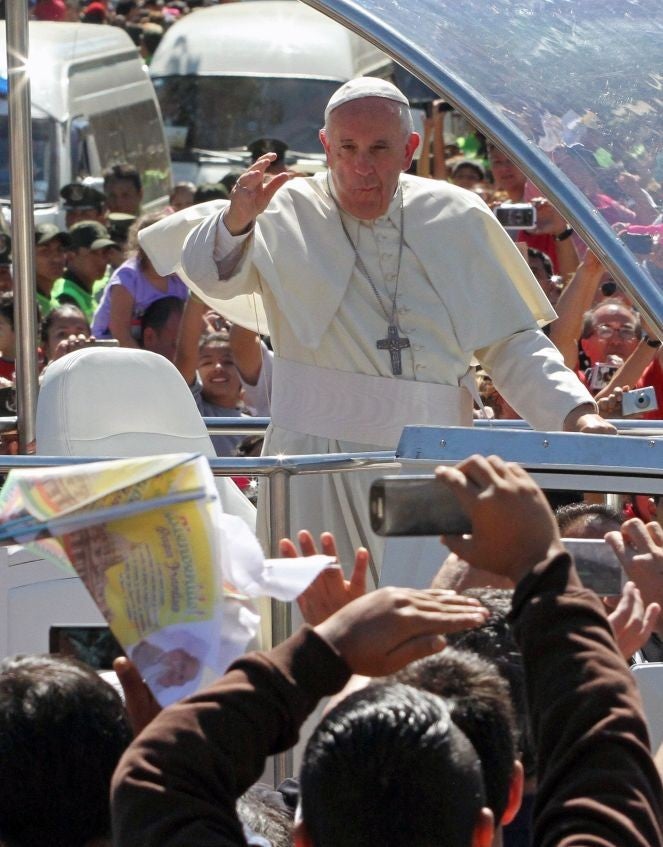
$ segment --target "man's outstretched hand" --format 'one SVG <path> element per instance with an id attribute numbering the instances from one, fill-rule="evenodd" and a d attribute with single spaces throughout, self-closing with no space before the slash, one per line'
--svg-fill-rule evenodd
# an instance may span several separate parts
<path id="1" fill-rule="evenodd" d="M 476 599 L 443 591 L 387 587 L 367 594 L 353 601 L 314 628 L 341 655 L 353 673 L 368 676 L 380 676 L 392 673 L 411 662 L 443 649 L 446 643 L 443 635 L 479 626 L 487 620 L 489 613 Z"/>
<path id="2" fill-rule="evenodd" d="M 346 580 L 340 566 L 325 568 L 297 599 L 304 620 L 311 625 L 315 626 L 346 605 L 366 593 L 366 577 L 369 561 L 369 554 L 366 548 L 361 547 L 356 550 L 354 567 L 350 580 Z M 303 530 L 297 534 L 302 556 L 317 555 L 316 544 L 310 532 Z M 324 555 L 337 557 L 335 538 L 332 533 L 324 532 L 321 536 L 321 548 Z M 287 537 L 280 540 L 280 552 L 283 557 L 298 558 L 299 554 L 293 541 Z"/>
<path id="3" fill-rule="evenodd" d="M 268 167 L 277 158 L 275 153 L 267 153 L 262 156 L 238 178 L 230 194 L 230 203 L 223 216 L 223 222 L 231 235 L 238 235 L 243 233 L 251 227 L 259 214 L 265 210 L 280 187 L 290 180 L 292 175 L 288 173 L 277 174 L 266 182 L 266 172 Z"/>
<path id="4" fill-rule="evenodd" d="M 516 583 L 522 578 L 539 562 L 563 550 L 556 521 L 544 494 L 530 475 L 519 465 L 507 462 L 496 456 L 486 457 L 475 455 L 453 467 L 440 467 L 436 469 L 437 476 L 446 482 L 471 520 L 473 534 L 464 536 L 456 535 L 443 536 L 443 541 L 453 553 L 476 567 L 507 577 Z"/>
<path id="5" fill-rule="evenodd" d="M 617 434 L 616 428 L 597 413 L 593 404 L 588 403 L 579 406 L 569 412 L 564 421 L 563 428 L 565 432 L 581 432 L 589 434 L 608 434 L 612 435 Z"/>

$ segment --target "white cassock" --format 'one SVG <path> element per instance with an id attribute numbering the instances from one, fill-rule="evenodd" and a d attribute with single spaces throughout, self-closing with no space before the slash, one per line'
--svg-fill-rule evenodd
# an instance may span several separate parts
<path id="1" fill-rule="evenodd" d="M 223 314 L 226 299 L 253 292 L 261 294 L 275 353 L 271 427 L 263 450 L 267 456 L 393 450 L 405 424 L 472 425 L 471 396 L 460 384 L 476 357 L 511 405 L 537 429 L 560 430 L 567 413 L 580 404 L 594 401 L 539 328 L 556 316 L 520 253 L 479 196 L 444 182 L 402 175 L 404 243 L 395 305 L 400 331 L 411 343 L 402 353 L 402 376 L 393 376 L 389 351 L 377 349 L 376 341 L 387 336 L 387 319 L 365 275 L 359 270 L 324 174 L 308 179 L 296 178 L 280 189 L 248 237 L 231 238 L 220 220 L 225 205 L 191 229 L 199 214 L 192 208 L 143 231 L 141 242 L 161 273 L 177 269 L 196 293 Z M 356 545 L 368 546 L 379 564 L 383 547 L 370 530 L 367 491 L 375 471 L 292 478 L 291 528 L 334 531 L 343 562 L 351 562 Z M 400 241 L 400 199 L 398 191 L 385 215 L 368 223 L 341 212 L 349 235 L 388 309 L 395 291 Z M 179 266 L 176 251 L 188 231 Z"/>

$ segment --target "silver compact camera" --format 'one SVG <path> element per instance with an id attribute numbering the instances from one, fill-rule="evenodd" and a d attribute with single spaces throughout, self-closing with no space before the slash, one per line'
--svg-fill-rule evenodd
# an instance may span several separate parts
<path id="1" fill-rule="evenodd" d="M 622 400 L 622 413 L 624 417 L 654 411 L 658 409 L 655 391 L 654 387 L 647 387 L 624 392 Z"/>
<path id="2" fill-rule="evenodd" d="M 532 230 L 536 228 L 537 220 L 536 210 L 535 206 L 529 203 L 504 203 L 494 207 L 494 212 L 499 222 L 505 229 L 526 230 Z"/>

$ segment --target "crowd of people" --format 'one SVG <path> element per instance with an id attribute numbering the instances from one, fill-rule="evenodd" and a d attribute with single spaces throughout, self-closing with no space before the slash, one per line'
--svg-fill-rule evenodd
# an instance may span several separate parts
<path id="1" fill-rule="evenodd" d="M 114 662 L 123 697 L 78 661 L 52 656 L 7 659 L 0 668 L 0 845 L 69 847 L 207 845 L 481 847 L 586 847 L 655 847 L 663 843 L 662 755 L 650 749 L 643 709 L 628 664 L 635 655 L 663 659 L 663 517 L 658 497 L 631 497 L 623 514 L 583 502 L 554 513 L 536 483 L 519 466 L 479 455 L 438 472 L 473 522 L 471 535 L 444 537 L 451 553 L 428 591 L 389 588 L 366 592 L 369 551 L 357 550 L 353 574 L 329 568 L 298 600 L 306 624 L 280 646 L 240 658 L 218 682 L 162 712 L 135 668 L 123 657 Z M 321 137 L 330 171 L 309 181 L 289 172 L 282 145 L 260 145 L 248 169 L 215 186 L 175 185 L 164 213 L 143 214 L 141 176 L 125 162 L 105 172 L 102 188 L 82 182 L 61 187 L 64 225 L 35 226 L 35 288 L 39 311 L 41 367 L 91 343 L 141 348 L 165 357 L 179 369 L 203 416 L 273 415 L 267 453 L 316 453 L 390 447 L 413 410 L 435 424 L 441 403 L 454 422 L 523 416 L 541 428 L 612 432 L 604 417 L 620 417 L 627 389 L 651 387 L 663 411 L 661 340 L 561 215 L 503 152 L 469 127 L 450 145 L 444 127 L 449 111 L 432 102 L 420 154 L 406 99 L 382 79 L 344 85 L 329 101 Z M 560 166 L 575 174 L 622 239 L 631 242 L 656 280 L 663 274 L 661 186 L 604 163 L 583 143 L 558 151 Z M 147 61 L 161 29 L 202 4 L 185 2 L 35 0 L 33 17 L 138 27 Z M 340 538 L 323 537 L 324 552 L 347 549 L 361 529 L 366 490 L 312 477 L 296 491 L 291 520 L 297 528 L 328 521 Z M 561 537 L 606 537 L 629 578 L 622 595 L 605 602 L 583 587 Z M 158 247 L 139 242 L 138 233 L 209 199 L 226 201 L 191 230 L 181 260 L 192 288 L 159 263 Z M 15 353 L 11 240 L 0 235 L 0 377 L 12 388 Z M 276 789 L 257 783 L 269 756 L 292 747 L 306 719 L 326 696 L 332 699 L 306 745 L 301 771 Z M 270 319 L 271 339 L 226 320 L 223 298 L 259 291 Z M 492 209 L 513 203 L 531 204 L 538 218 L 534 229 L 502 229 Z M 287 557 L 315 552 L 314 536 L 305 531 L 280 546 Z M 247 450 L 237 436 L 213 436 L 219 456 Z M 380 548 L 370 550 L 379 570 Z"/>
<path id="2" fill-rule="evenodd" d="M 661 630 L 663 527 L 633 519 L 622 525 L 594 506 L 554 515 L 542 491 L 522 468 L 495 457 L 473 456 L 454 468 L 438 468 L 438 478 L 452 488 L 472 521 L 472 535 L 444 537 L 453 552 L 428 591 L 389 587 L 365 594 L 366 551 L 358 550 L 352 581 L 338 569 L 325 570 L 299 598 L 306 624 L 282 644 L 267 652 L 245 654 L 214 684 L 162 711 L 134 666 L 123 656 L 114 661 L 123 696 L 91 669 L 73 659 L 55 656 L 16 657 L 0 663 L 0 842 L 15 847 L 48 843 L 54 847 L 233 845 L 340 847 L 372 844 L 459 847 L 657 847 L 663 843 L 663 795 L 660 751 L 651 751 L 642 707 L 627 658 Z M 559 532 L 587 538 L 600 523 L 615 551 L 632 581 L 613 610 L 582 585 Z M 329 699 L 307 742 L 300 771 L 275 788 L 259 781 L 269 755 L 289 749 L 320 700 Z M 311 534 L 298 538 L 304 555 L 316 549 Z M 300 555 L 293 540 L 281 542 L 283 556 Z M 333 536 L 322 538 L 323 549 L 334 550 Z"/>
<path id="3" fill-rule="evenodd" d="M 53 656 L 7 660 L 0 667 L 0 767 L 7 789 L 0 800 L 0 843 L 10 845 L 192 844 L 351 845 L 372 843 L 469 847 L 544 845 L 657 845 L 663 842 L 663 793 L 628 661 L 663 658 L 663 533 L 659 497 L 632 496 L 621 513 L 581 502 L 553 514 L 541 491 L 521 469 L 497 459 L 476 457 L 441 473 L 473 520 L 472 536 L 445 538 L 451 553 L 429 591 L 385 589 L 365 594 L 369 552 L 359 550 L 351 579 L 327 570 L 299 600 L 306 627 L 268 653 L 246 655 L 215 685 L 161 714 L 143 680 L 125 658 L 115 662 L 125 702 L 83 665 Z M 420 141 L 399 91 L 377 80 L 344 85 L 329 102 L 320 136 L 330 170 L 309 181 L 288 170 L 286 142 L 264 139 L 248 151 L 253 164 L 214 185 L 175 184 L 164 212 L 144 214 L 140 174 L 125 162 L 106 171 L 102 186 L 80 181 L 60 188 L 63 226 L 41 222 L 35 226 L 35 290 L 40 319 L 39 368 L 91 344 L 141 348 L 165 357 L 180 370 L 203 417 L 273 416 L 266 452 L 294 454 L 390 448 L 415 407 L 422 423 L 469 423 L 463 387 L 471 396 L 469 418 L 526 419 L 540 428 L 611 432 L 604 418 L 663 416 L 663 346 L 627 295 L 554 207 L 502 151 L 441 101 L 430 102 Z M 577 184 L 657 282 L 663 281 L 663 190 L 636 156 L 617 162 L 586 135 L 553 151 L 554 160 Z M 148 64 L 166 28 L 206 3 L 193 0 L 35 0 L 30 7 L 34 20 L 94 22 L 126 28 Z M 293 498 L 292 525 L 334 528 L 322 546 L 346 552 L 364 539 L 365 483 L 299 479 Z M 559 537 L 606 537 L 631 580 L 610 604 L 583 588 Z M 223 202 L 191 232 L 181 257 L 191 288 L 139 241 L 139 233 L 200 202 Z M 15 414 L 15 341 L 11 238 L 0 232 L 0 377 L 5 414 Z M 306 746 L 301 773 L 275 790 L 257 783 L 268 756 L 293 746 L 305 717 L 328 695 L 333 701 Z M 226 320 L 224 298 L 260 292 L 269 318 L 271 338 Z M 533 226 L 500 228 L 496 209 L 518 204 L 532 210 Z M 236 436 L 214 435 L 217 455 L 246 454 L 257 447 Z M 624 396 L 632 388 L 654 391 L 631 410 Z M 37 773 L 25 751 L 37 748 L 48 752 Z M 307 532 L 298 539 L 304 555 L 316 548 Z M 373 400 L 384 391 L 385 426 Z M 371 542 L 370 555 L 378 570 L 382 549 Z M 298 548 L 286 538 L 282 554 L 296 557 Z"/>

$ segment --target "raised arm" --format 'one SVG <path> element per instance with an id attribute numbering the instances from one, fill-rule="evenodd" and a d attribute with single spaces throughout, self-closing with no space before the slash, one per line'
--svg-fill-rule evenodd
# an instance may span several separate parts
<path id="1" fill-rule="evenodd" d="M 603 266 L 594 254 L 588 251 L 568 284 L 561 294 L 556 306 L 558 317 L 550 326 L 550 339 L 561 352 L 568 368 L 575 369 L 578 361 L 578 342 L 581 333 L 583 314 L 590 309 L 598 286 L 604 273 Z"/>
<path id="2" fill-rule="evenodd" d="M 296 740 L 300 726 L 321 697 L 339 691 L 353 672 L 373 676 L 384 676 L 411 661 L 444 648 L 444 634 L 485 623 L 489 613 L 473 598 L 451 597 L 443 592 L 388 588 L 357 599 L 313 629 L 306 627 L 268 653 L 243 656 L 218 683 L 157 715 L 126 751 L 113 778 L 112 801 L 114 843 L 123 847 L 187 847 L 198 845 L 221 847 L 245 844 L 235 808 L 236 800 L 262 773 L 267 755 L 289 748 Z"/>
<path id="3" fill-rule="evenodd" d="M 193 384 L 196 376 L 198 357 L 198 347 L 203 327 L 203 316 L 208 309 L 207 305 L 194 294 L 190 292 L 184 307 L 179 329 L 174 363 L 189 386 Z"/>
<path id="4" fill-rule="evenodd" d="M 243 381 L 250 385 L 255 386 L 258 382 L 263 364 L 263 354 L 260 336 L 253 331 L 235 324 L 230 328 L 230 343 L 234 362 Z"/>
<path id="5" fill-rule="evenodd" d="M 533 842 L 538 847 L 659 847 L 662 842 L 663 789 L 648 747 L 648 737 L 635 682 L 617 648 L 600 600 L 582 587 L 571 558 L 563 550 L 554 518 L 541 490 L 523 468 L 494 457 L 473 456 L 455 468 L 438 468 L 438 474 L 449 484 L 472 521 L 473 531 L 470 537 L 448 536 L 444 539 L 450 549 L 474 565 L 510 578 L 516 583 L 511 618 L 524 661 L 528 704 L 539 766 Z"/>

